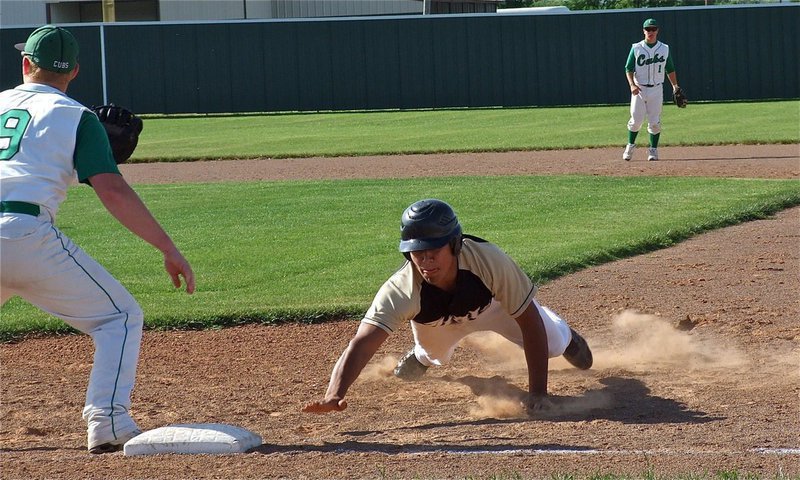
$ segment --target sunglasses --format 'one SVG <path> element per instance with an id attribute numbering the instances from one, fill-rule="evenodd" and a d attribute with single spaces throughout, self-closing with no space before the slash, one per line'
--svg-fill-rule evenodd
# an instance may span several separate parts
<path id="1" fill-rule="evenodd" d="M 648 32 L 654 32 L 658 31 L 658 28 L 656 27 L 645 27 L 644 30 Z"/>

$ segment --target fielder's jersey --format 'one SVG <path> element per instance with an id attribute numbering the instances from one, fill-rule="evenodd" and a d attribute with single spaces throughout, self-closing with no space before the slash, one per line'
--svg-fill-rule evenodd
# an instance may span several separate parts
<path id="1" fill-rule="evenodd" d="M 452 293 L 444 291 L 424 281 L 410 260 L 382 285 L 362 321 L 380 328 L 390 334 L 410 319 L 420 323 L 443 325 L 473 320 L 493 302 L 498 302 L 508 315 L 516 319 L 527 307 L 535 296 L 536 288 L 528 277 L 511 258 L 495 245 L 473 236 L 464 235 L 458 261 L 456 288 Z"/>
<path id="2" fill-rule="evenodd" d="M 0 93 L 0 198 L 4 201 L 20 201 L 39 205 L 48 211 L 53 219 L 65 197 L 68 187 L 76 179 L 88 183 L 88 178 L 99 173 L 119 173 L 104 129 L 95 114 L 56 88 L 40 84 L 28 83 Z"/>
<path id="3" fill-rule="evenodd" d="M 648 44 L 643 40 L 632 45 L 626 64 L 626 72 L 634 72 L 634 79 L 638 85 L 658 85 L 663 83 L 665 74 L 671 73 L 675 70 L 669 52 L 669 46 L 659 41 L 652 46 Z"/>

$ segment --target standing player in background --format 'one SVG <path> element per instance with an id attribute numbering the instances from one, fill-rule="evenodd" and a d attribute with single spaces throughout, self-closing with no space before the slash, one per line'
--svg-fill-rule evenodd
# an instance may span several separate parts
<path id="1" fill-rule="evenodd" d="M 52 224 L 74 178 L 91 186 L 107 210 L 126 228 L 162 252 L 164 265 L 176 288 L 180 287 L 182 275 L 188 294 L 195 290 L 194 274 L 188 262 L 120 173 L 112 153 L 106 131 L 94 113 L 66 95 L 68 86 L 78 73 L 78 43 L 68 31 L 49 24 L 36 29 L 25 43 L 16 46 L 22 53 L 23 84 L 0 93 L 0 295 L 3 303 L 16 294 L 93 338 L 95 349 L 83 416 L 87 422 L 88 448 L 91 453 L 106 453 L 120 450 L 125 442 L 141 432 L 129 413 L 130 397 L 134 384 L 143 326 L 143 313 L 132 295 L 97 262 Z"/>
<path id="2" fill-rule="evenodd" d="M 649 142 L 648 161 L 658 161 L 658 146 L 661 129 L 661 116 L 663 104 L 663 85 L 665 74 L 669 80 L 675 93 L 679 89 L 675 69 L 668 45 L 656 40 L 660 28 L 653 18 L 646 20 L 643 25 L 644 40 L 632 45 L 625 67 L 627 81 L 631 91 L 630 118 L 628 125 L 628 143 L 621 158 L 627 161 L 632 159 L 636 138 L 646 117 L 648 124 Z"/>
<path id="3" fill-rule="evenodd" d="M 529 390 L 526 406 L 532 412 L 551 407 L 547 392 L 549 358 L 561 356 L 579 369 L 589 369 L 592 364 L 592 354 L 585 340 L 559 317 L 534 299 L 536 288 L 527 276 L 510 257 L 493 244 L 474 236 L 464 235 L 455 213 L 447 203 L 434 199 L 425 199 L 410 205 L 402 214 L 400 250 L 408 260 L 379 290 L 352 340 L 334 366 L 327 392 L 322 400 L 307 404 L 302 410 L 314 414 L 346 409 L 345 394 L 384 341 L 405 322 L 410 322 L 416 344 L 400 361 L 394 372 L 400 379 L 413 380 L 420 378 L 430 366 L 442 365 L 448 362 L 460 340 L 474 332 L 485 331 L 496 332 L 523 348 L 528 368 Z"/>

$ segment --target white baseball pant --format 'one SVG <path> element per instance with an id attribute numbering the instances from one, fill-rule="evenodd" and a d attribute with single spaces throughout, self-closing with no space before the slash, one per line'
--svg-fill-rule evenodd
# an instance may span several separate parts
<path id="1" fill-rule="evenodd" d="M 648 123 L 648 133 L 653 134 L 658 134 L 661 130 L 661 117 L 663 106 L 663 87 L 661 83 L 652 87 L 643 86 L 639 86 L 640 92 L 636 95 L 631 96 L 630 112 L 631 116 L 627 125 L 628 130 L 632 132 L 638 132 L 646 118 Z"/>
<path id="2" fill-rule="evenodd" d="M 444 365 L 449 361 L 458 343 L 469 334 L 482 331 L 489 331 L 497 333 L 521 347 L 523 346 L 522 332 L 516 320 L 506 313 L 499 303 L 493 300 L 487 309 L 480 313 L 476 319 L 443 325 L 435 324 L 422 324 L 412 320 L 411 325 L 415 343 L 415 354 L 418 360 L 424 365 Z M 541 306 L 535 299 L 531 302 L 536 306 L 542 318 L 547 336 L 549 354 L 550 358 L 562 355 L 569 344 L 572 337 L 568 324 L 548 308 Z"/>
<path id="3" fill-rule="evenodd" d="M 130 398 L 134 384 L 143 326 L 143 312 L 128 291 L 97 262 L 76 245 L 53 225 L 45 210 L 37 217 L 23 214 L 1 213 L 0 218 L 0 297 L 3 303 L 16 294 L 46 312 L 60 318 L 76 329 L 91 336 L 95 345 L 94 360 L 87 391 L 83 417 L 87 422 L 89 447 L 117 439 L 138 428 L 129 414 Z"/>

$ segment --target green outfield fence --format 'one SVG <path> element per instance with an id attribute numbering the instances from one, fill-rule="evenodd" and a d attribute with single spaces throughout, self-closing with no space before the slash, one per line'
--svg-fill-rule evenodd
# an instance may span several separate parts
<path id="1" fill-rule="evenodd" d="M 594 105 L 627 103 L 630 94 L 624 75 L 624 64 L 631 44 L 642 39 L 642 20 L 655 16 L 662 27 L 659 39 L 670 45 L 681 83 L 692 101 L 726 101 L 800 98 L 800 36 L 796 35 L 800 19 L 800 2 L 776 4 L 637 9 L 513 15 L 479 14 L 169 23 L 140 22 L 66 25 L 78 38 L 82 47 L 80 75 L 69 92 L 86 105 L 114 102 L 144 113 L 206 113 L 444 108 L 456 107 Z M 19 54 L 12 45 L 25 40 L 32 28 L 0 28 L 0 86 L 4 89 L 20 83 Z"/>

